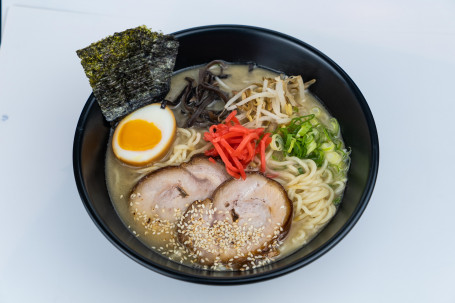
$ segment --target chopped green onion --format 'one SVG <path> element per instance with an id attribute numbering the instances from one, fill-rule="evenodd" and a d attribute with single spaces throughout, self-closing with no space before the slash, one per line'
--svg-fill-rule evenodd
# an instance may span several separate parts
<path id="1" fill-rule="evenodd" d="M 288 125 L 283 125 L 274 132 L 272 139 L 271 148 L 276 151 L 282 151 L 282 156 L 294 156 L 303 159 L 312 159 L 319 167 L 323 165 L 324 161 L 328 162 L 330 167 L 334 173 L 344 173 L 349 165 L 349 152 L 345 150 L 343 144 L 339 136 L 339 125 L 335 118 L 328 119 L 330 124 L 327 128 L 316 118 L 320 113 L 320 108 L 313 108 L 310 115 L 303 116 L 292 118 Z"/>
<path id="2" fill-rule="evenodd" d="M 341 150 L 343 145 L 342 141 L 337 139 L 334 139 L 333 141 L 335 145 L 335 147 L 337 150 Z"/>
<path id="3" fill-rule="evenodd" d="M 313 136 L 316 141 L 319 141 L 320 136 L 320 132 L 315 128 L 313 128 L 311 132 Z"/>
<path id="4" fill-rule="evenodd" d="M 334 143 L 330 141 L 331 142 L 325 142 L 320 145 L 320 147 L 324 152 L 333 151 L 335 149 L 335 145 Z"/>
<path id="5" fill-rule="evenodd" d="M 311 109 L 311 113 L 315 115 L 315 117 L 319 117 L 321 113 L 321 110 L 317 107 L 315 107 Z"/>
<path id="6" fill-rule="evenodd" d="M 342 162 L 342 158 L 339 153 L 335 152 L 336 151 L 333 151 L 325 153 L 325 157 L 330 164 L 337 165 Z"/>
<path id="7" fill-rule="evenodd" d="M 287 134 L 286 138 L 285 147 L 286 150 L 289 149 L 291 142 L 293 138 L 293 135 L 291 134 Z"/>
<path id="8" fill-rule="evenodd" d="M 338 135 L 339 131 L 339 126 L 338 121 L 334 118 L 330 118 L 329 120 L 331 127 L 331 131 L 333 135 Z"/>
<path id="9" fill-rule="evenodd" d="M 296 142 L 296 139 L 294 138 L 292 138 L 290 142 L 289 149 L 288 147 L 287 153 L 290 154 Z"/>
<path id="10" fill-rule="evenodd" d="M 317 143 L 315 141 L 311 141 L 307 146 L 307 150 L 306 155 L 307 156 L 314 151 L 317 147 Z"/>
<path id="11" fill-rule="evenodd" d="M 274 134 L 272 137 L 272 143 L 271 141 L 270 145 L 273 150 L 279 151 L 282 151 L 284 146 L 284 143 L 282 137 L 278 134 Z"/>
<path id="12" fill-rule="evenodd" d="M 306 121 L 308 122 L 303 123 L 301 127 L 298 132 L 297 131 L 296 137 L 301 137 L 305 135 L 310 129 L 311 131 L 312 126 L 310 122 Z"/>
<path id="13" fill-rule="evenodd" d="M 326 128 L 324 128 L 321 124 L 321 126 L 323 130 L 323 134 L 324 134 L 327 141 L 332 141 L 332 138 Z"/>

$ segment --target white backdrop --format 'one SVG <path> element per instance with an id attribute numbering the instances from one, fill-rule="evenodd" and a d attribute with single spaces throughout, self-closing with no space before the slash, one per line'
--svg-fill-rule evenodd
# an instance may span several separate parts
<path id="1" fill-rule="evenodd" d="M 112 1 L 3 0 L 6 10 L 2 17 L 3 30 L 0 62 L 0 302 L 146 302 L 202 302 L 207 301 L 228 302 L 277 302 L 287 300 L 306 302 L 455 302 L 455 246 L 454 149 L 454 137 L 455 3 L 451 1 L 286 1 L 224 1 Z M 337 62 L 359 86 L 371 108 L 377 124 L 381 150 L 378 180 L 370 203 L 357 225 L 335 248 L 313 263 L 284 277 L 257 284 L 229 287 L 196 285 L 161 276 L 135 263 L 111 245 L 95 227 L 82 205 L 74 181 L 72 169 L 72 142 L 78 117 L 91 90 L 74 51 L 115 31 L 143 24 L 166 33 L 190 27 L 220 23 L 245 24 L 270 28 L 296 37 L 316 47 Z"/>

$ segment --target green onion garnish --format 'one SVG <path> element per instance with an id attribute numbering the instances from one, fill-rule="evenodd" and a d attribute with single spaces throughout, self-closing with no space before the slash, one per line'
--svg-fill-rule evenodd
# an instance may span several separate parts
<path id="1" fill-rule="evenodd" d="M 346 169 L 349 154 L 343 146 L 340 136 L 340 130 L 338 122 L 335 118 L 330 118 L 328 127 L 324 126 L 317 118 L 319 114 L 319 109 L 313 109 L 312 114 L 293 118 L 288 125 L 278 128 L 272 137 L 271 148 L 276 151 L 281 151 L 286 156 L 295 156 L 302 159 L 313 159 L 319 167 L 326 159 L 333 172 L 342 172 Z"/>

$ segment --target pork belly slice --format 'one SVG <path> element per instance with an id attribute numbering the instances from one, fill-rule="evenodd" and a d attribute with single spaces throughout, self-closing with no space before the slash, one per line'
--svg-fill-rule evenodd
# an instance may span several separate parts
<path id="1" fill-rule="evenodd" d="M 213 192 L 219 185 L 230 177 L 225 171 L 223 166 L 219 163 L 213 163 L 203 156 L 194 156 L 191 161 L 178 166 L 172 166 L 163 168 L 151 173 L 138 182 L 130 196 L 130 210 L 137 220 L 143 221 L 144 225 L 153 222 L 161 222 L 174 223 L 180 218 L 190 204 L 197 200 L 202 200 L 211 196 Z"/>
<path id="2" fill-rule="evenodd" d="M 209 161 L 207 157 L 203 155 L 196 155 L 187 163 L 181 164 L 181 167 L 190 173 L 195 178 L 200 182 L 206 184 L 211 184 L 212 190 L 208 196 L 204 197 L 204 199 L 211 196 L 214 190 L 222 183 L 232 177 L 226 173 L 225 166 L 218 162 L 213 163 Z"/>
<path id="3" fill-rule="evenodd" d="M 228 264 L 240 264 L 246 261 L 254 260 L 253 256 L 262 256 L 269 253 L 277 247 L 287 234 L 291 225 L 293 206 L 285 190 L 279 183 L 259 173 L 248 173 L 246 180 L 231 179 L 225 182 L 218 187 L 211 198 L 204 201 L 198 201 L 190 206 L 178 226 L 179 234 L 179 241 L 208 265 L 219 263 Z"/>

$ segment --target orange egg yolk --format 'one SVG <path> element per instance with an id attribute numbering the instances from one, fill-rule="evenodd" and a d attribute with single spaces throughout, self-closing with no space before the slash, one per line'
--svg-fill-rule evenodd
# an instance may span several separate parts
<path id="1" fill-rule="evenodd" d="M 161 140 L 162 136 L 160 129 L 156 127 L 154 123 L 139 119 L 126 122 L 120 130 L 118 143 L 121 148 L 126 150 L 133 151 L 143 151 L 148 150 L 152 148 L 158 144 Z"/>

